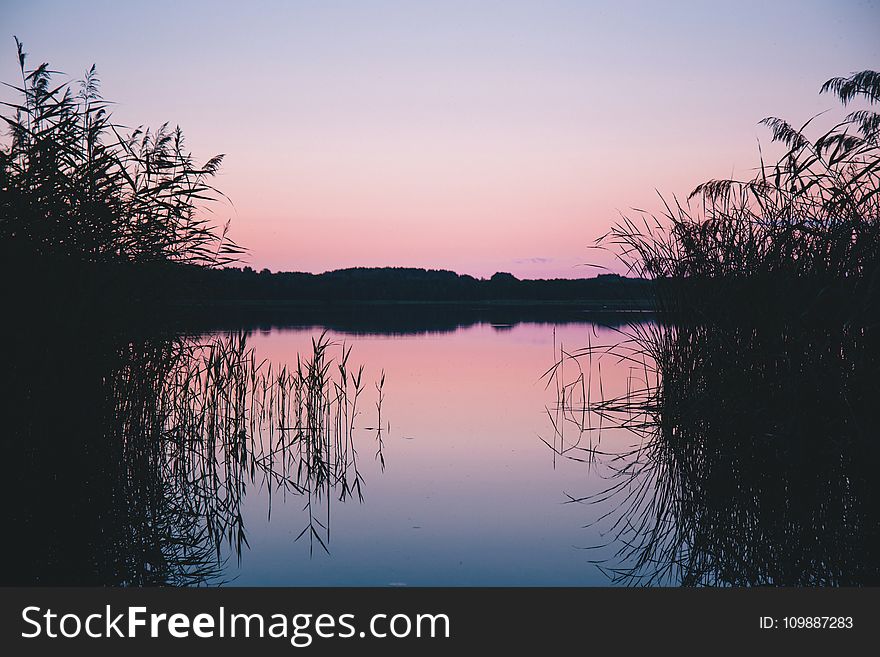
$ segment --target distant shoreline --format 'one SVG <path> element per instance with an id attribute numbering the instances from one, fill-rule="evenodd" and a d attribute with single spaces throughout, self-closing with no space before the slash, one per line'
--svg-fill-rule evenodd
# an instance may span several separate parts
<path id="1" fill-rule="evenodd" d="M 479 279 L 451 271 L 414 268 L 353 268 L 314 274 L 299 272 L 257 272 L 250 268 L 199 269 L 183 267 L 167 272 L 177 286 L 179 298 L 185 298 L 186 303 L 250 305 L 272 304 L 286 306 L 306 303 L 413 304 L 483 304 L 517 306 L 540 305 L 578 305 L 588 310 L 648 310 L 653 308 L 654 283 L 648 280 L 624 277 L 616 274 L 602 274 L 592 278 L 572 279 L 519 279 L 507 272 L 498 272 L 488 279 Z"/>
<path id="2" fill-rule="evenodd" d="M 543 324 L 592 323 L 616 326 L 650 320 L 655 317 L 652 299 L 641 299 L 628 302 L 601 300 L 540 301 L 494 300 L 475 302 L 402 300 L 300 301 L 219 300 L 171 304 L 163 322 L 180 330 L 195 332 L 219 330 L 321 327 L 339 332 L 377 334 L 446 332 L 478 324 L 507 327 L 525 323 Z"/>
<path id="3" fill-rule="evenodd" d="M 9 283 L 16 272 L 29 271 L 29 275 L 18 285 L 10 285 L 7 302 L 22 316 L 39 319 L 60 327 L 106 325 L 118 325 L 122 331 L 155 331 L 176 330 L 197 333 L 219 330 L 246 330 L 273 327 L 324 327 L 348 332 L 383 333 L 441 332 L 482 323 L 500 326 L 524 323 L 571 323 L 588 322 L 618 325 L 647 319 L 655 311 L 654 282 L 606 274 L 590 279 L 520 280 L 509 274 L 497 274 L 490 279 L 477 279 L 449 271 L 393 268 L 341 270 L 322 274 L 257 272 L 251 269 L 210 269 L 172 263 L 87 263 L 68 258 L 44 258 L 38 267 L 10 258 L 3 263 L 8 275 L 2 278 Z"/>
<path id="4" fill-rule="evenodd" d="M 477 308 L 534 308 L 575 310 L 586 313 L 598 312 L 633 313 L 651 313 L 656 312 L 653 299 L 649 298 L 620 300 L 600 299 L 536 299 L 430 300 L 406 299 L 245 299 L 187 299 L 169 304 L 170 309 L 186 308 L 221 309 L 225 308 L 294 310 L 301 309 L 328 309 L 352 307 L 367 308 L 416 307 Z"/>

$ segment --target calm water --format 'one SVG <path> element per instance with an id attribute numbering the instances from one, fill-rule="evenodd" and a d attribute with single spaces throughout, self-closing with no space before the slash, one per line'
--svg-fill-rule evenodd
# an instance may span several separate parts
<path id="1" fill-rule="evenodd" d="M 584 323 L 555 325 L 522 323 L 511 326 L 477 324 L 450 332 L 400 335 L 328 333 L 333 342 L 352 345 L 351 362 L 363 364 L 367 384 L 353 439 L 360 455 L 360 469 L 365 481 L 364 500 L 330 501 L 328 552 L 297 536 L 308 521 L 300 496 L 273 497 L 270 519 L 267 488 L 251 486 L 243 505 L 248 544 L 239 561 L 230 554 L 224 575 L 239 585 L 591 585 L 609 582 L 590 562 L 598 551 L 581 549 L 603 543 L 597 529 L 583 528 L 600 514 L 601 507 L 566 503 L 566 493 L 578 496 L 597 492 L 607 486 L 599 468 L 559 457 L 540 439 L 554 440 L 553 410 L 558 394 L 542 375 L 553 363 L 560 346 L 580 347 L 591 341 L 619 341 L 616 331 Z M 321 328 L 273 328 L 250 336 L 258 357 L 277 363 L 294 363 L 298 354 L 308 354 Z M 383 472 L 376 458 L 376 388 L 381 369 L 386 373 L 382 411 L 385 468 Z M 608 362 L 602 372 L 604 393 L 624 389 L 629 367 Z M 631 444 L 632 434 L 609 432 L 601 436 L 605 446 Z M 327 518 L 326 502 L 315 515 Z"/>
<path id="2" fill-rule="evenodd" d="M 2 543 L 6 584 L 99 585 L 474 585 L 859 585 L 880 583 L 880 522 L 875 421 L 880 349 L 874 333 L 860 327 L 635 323 L 620 329 L 582 322 L 458 323 L 435 312 L 424 331 L 417 316 L 386 330 L 380 316 L 339 318 L 309 326 L 185 335 L 172 331 L 136 334 L 92 324 L 82 331 L 23 332 L 20 349 L 10 350 L 4 376 L 7 476 L 0 479 L 8 539 Z M 562 354 L 574 354 L 553 377 L 544 376 Z M 353 396 L 353 379 L 362 364 L 361 392 Z M 376 384 L 384 374 L 380 423 Z M 348 352 L 345 376 L 337 368 Z M 347 375 L 344 395 L 335 387 Z"/>

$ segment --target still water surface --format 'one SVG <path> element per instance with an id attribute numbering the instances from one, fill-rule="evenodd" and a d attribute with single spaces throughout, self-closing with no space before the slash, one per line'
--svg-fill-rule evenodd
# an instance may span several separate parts
<path id="1" fill-rule="evenodd" d="M 250 486 L 242 506 L 249 549 L 245 548 L 240 559 L 228 554 L 224 576 L 235 585 L 406 585 L 410 586 L 475 585 L 603 585 L 609 580 L 589 562 L 608 553 L 594 548 L 604 542 L 597 528 L 584 527 L 605 511 L 601 506 L 567 503 L 567 493 L 579 497 L 600 491 L 608 485 L 601 468 L 557 456 L 543 440 L 553 443 L 557 391 L 543 376 L 563 348 L 620 340 L 619 331 L 587 323 L 494 325 L 479 323 L 448 332 L 392 334 L 327 333 L 340 355 L 343 343 L 352 346 L 351 363 L 363 364 L 366 386 L 353 436 L 365 485 L 363 500 L 330 501 L 328 551 L 298 535 L 307 522 L 301 497 L 272 495 L 271 504 L 266 487 Z M 252 334 L 248 339 L 258 358 L 277 363 L 295 363 L 298 354 L 307 354 L 323 327 L 306 328 L 274 328 Z M 608 360 L 601 367 L 603 395 L 622 394 L 632 373 L 629 365 Z M 385 468 L 376 460 L 376 388 L 382 369 L 386 375 L 382 416 Z M 600 438 L 610 452 L 633 444 L 631 433 L 607 431 Z M 316 515 L 326 521 L 329 512 L 324 501 Z"/>
<path id="2" fill-rule="evenodd" d="M 657 323 L 606 326 L 582 321 L 492 323 L 433 316 L 428 324 L 413 315 L 394 327 L 331 318 L 304 325 L 226 332 L 168 330 L 137 336 L 89 325 L 83 331 L 27 332 L 5 362 L 3 452 L 9 466 L 3 479 L 4 525 L 13 529 L 2 547 L 8 568 L 2 583 L 32 585 L 503 585 L 860 585 L 880 583 L 876 417 L 880 352 L 875 334 L 862 327 Z M 565 354 L 564 370 L 549 378 L 544 374 Z M 376 404 L 383 371 L 381 422 Z M 346 375 L 337 368 L 349 348 Z"/>

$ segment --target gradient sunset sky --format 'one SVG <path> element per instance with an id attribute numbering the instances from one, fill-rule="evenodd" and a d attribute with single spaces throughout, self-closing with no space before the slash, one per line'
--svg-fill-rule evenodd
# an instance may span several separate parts
<path id="1" fill-rule="evenodd" d="M 769 141 L 758 121 L 769 114 L 800 122 L 836 104 L 817 90 L 825 79 L 880 65 L 880 5 L 876 2 L 589 2 L 585 1 L 289 2 L 57 2 L 0 0 L 0 81 L 18 81 L 12 34 L 23 40 L 33 66 L 45 61 L 75 79 L 96 62 L 105 97 L 115 101 L 114 118 L 125 125 L 180 124 L 198 160 L 222 152 L 228 157 L 216 184 L 235 204 L 215 208 L 219 220 L 232 217 L 234 238 L 249 249 L 248 264 L 256 268 L 318 272 L 348 266 L 414 266 L 451 269 L 481 277 L 505 270 L 521 277 L 581 277 L 598 273 L 583 263 L 611 264 L 611 258 L 588 248 L 624 211 L 658 207 L 657 191 L 684 196 L 699 182 L 713 177 L 748 176 L 758 161 L 756 140 Z"/>

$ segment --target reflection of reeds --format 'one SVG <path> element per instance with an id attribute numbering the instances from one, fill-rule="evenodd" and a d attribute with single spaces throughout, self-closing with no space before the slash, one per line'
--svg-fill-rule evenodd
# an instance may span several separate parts
<path id="1" fill-rule="evenodd" d="M 814 140 L 780 119 L 764 120 L 786 151 L 774 167 L 763 166 L 750 182 L 712 181 L 698 187 L 691 197 L 701 200 L 698 212 L 676 203 L 660 219 L 639 223 L 626 219 L 606 237 L 636 274 L 655 279 L 662 323 L 634 326 L 619 343 L 559 351 L 556 365 L 546 373 L 557 392 L 552 446 L 554 453 L 590 463 L 612 479 L 601 492 L 571 501 L 593 503 L 614 553 L 597 560 L 615 582 L 630 584 L 739 585 L 855 585 L 880 583 L 880 490 L 873 468 L 879 455 L 873 411 L 880 394 L 880 347 L 876 323 L 880 277 L 880 121 L 876 112 L 860 109 Z M 880 102 L 880 75 L 868 71 L 824 85 L 846 103 L 860 96 L 870 104 Z M 600 364 L 610 358 L 630 370 L 626 392 L 604 395 Z M 611 430 L 633 438 L 631 447 L 607 451 L 601 443 L 602 432 Z M 594 366 L 599 380 L 590 386 Z"/>
<path id="2" fill-rule="evenodd" d="M 642 358 L 651 374 L 648 384 L 615 397 L 582 404 L 565 397 L 559 401 L 571 412 L 587 412 L 591 424 L 624 431 L 635 438 L 633 448 L 611 453 L 584 446 L 578 454 L 607 468 L 611 483 L 599 493 L 577 500 L 608 508 L 597 522 L 613 539 L 617 551 L 600 564 L 619 583 L 706 585 L 843 585 L 876 584 L 880 579 L 880 490 L 873 472 L 878 454 L 872 410 L 879 392 L 876 375 L 880 368 L 880 345 L 875 332 L 863 327 L 781 329 L 777 326 L 727 327 L 717 325 L 646 326 L 638 331 L 638 344 L 650 339 L 655 349 L 650 357 L 631 345 L 591 351 L 593 358 Z"/>
<path id="3" fill-rule="evenodd" d="M 324 335 L 312 340 L 312 352 L 307 358 L 298 358 L 295 369 L 275 368 L 265 361 L 258 362 L 253 349 L 248 347 L 244 333 L 206 342 L 183 340 L 173 343 L 174 352 L 165 362 L 170 369 L 163 376 L 144 379 L 136 373 L 127 380 L 152 381 L 157 387 L 147 396 L 156 407 L 149 410 L 160 432 L 161 479 L 167 487 L 166 499 L 183 504 L 187 514 L 203 522 L 207 538 L 219 555 L 221 543 L 226 541 L 238 556 L 247 542 L 240 507 L 248 485 L 258 484 L 269 491 L 270 501 L 275 494 L 304 496 L 309 521 L 298 537 L 306 536 L 326 550 L 330 534 L 330 499 L 363 498 L 363 480 L 358 465 L 353 435 L 359 395 L 363 392 L 363 366 L 350 372 L 351 347 L 343 345 L 338 360 L 329 355 L 333 343 Z M 324 500 L 326 516 L 319 518 L 314 503 Z M 123 431 L 129 438 L 137 432 Z"/>
<path id="4" fill-rule="evenodd" d="M 303 499 L 308 520 L 300 536 L 308 536 L 309 544 L 329 548 L 331 500 L 363 499 L 364 480 L 359 470 L 355 436 L 359 397 L 365 387 L 362 367 L 350 369 L 351 347 L 343 346 L 338 354 L 326 334 L 313 340 L 311 353 L 301 356 L 293 369 L 258 360 L 244 333 L 214 338 L 154 338 L 120 342 L 108 350 L 86 342 L 85 354 L 49 344 L 45 375 L 32 357 L 46 342 L 33 345 L 21 367 L 12 359 L 16 396 L 21 404 L 4 439 L 5 452 L 20 465 L 10 481 L 12 492 L 29 491 L 11 513 L 20 536 L 6 545 L 19 567 L 12 582 L 60 584 L 189 585 L 222 581 L 227 554 L 239 559 L 248 544 L 243 503 L 247 493 L 263 490 L 271 503 L 278 495 Z M 59 422 L 64 432 L 64 441 L 52 440 Z"/>

